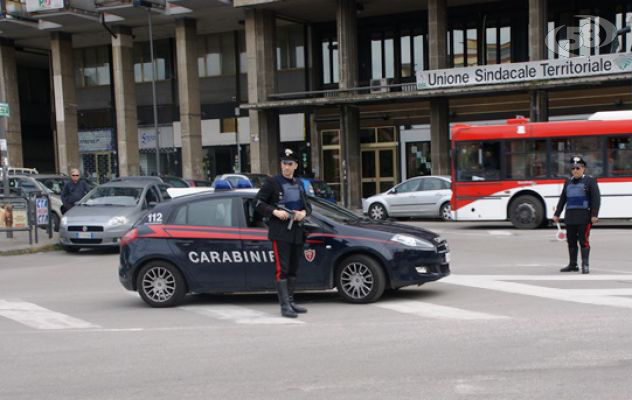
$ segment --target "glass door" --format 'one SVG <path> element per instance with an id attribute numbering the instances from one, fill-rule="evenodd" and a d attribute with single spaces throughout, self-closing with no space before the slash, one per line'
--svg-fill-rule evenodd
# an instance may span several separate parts
<path id="1" fill-rule="evenodd" d="M 107 182 L 111 180 L 112 174 L 112 166 L 111 153 L 107 152 L 108 153 L 96 153 L 96 174 L 97 180 L 100 184 Z"/>
<path id="2" fill-rule="evenodd" d="M 362 197 L 367 198 L 378 193 L 384 192 L 394 186 L 397 181 L 396 170 L 396 148 L 380 148 L 374 149 L 362 149 Z"/>

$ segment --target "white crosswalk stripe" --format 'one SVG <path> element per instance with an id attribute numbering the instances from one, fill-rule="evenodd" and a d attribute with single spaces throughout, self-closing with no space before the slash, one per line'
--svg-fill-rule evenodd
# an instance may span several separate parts
<path id="1" fill-rule="evenodd" d="M 36 329 L 47 330 L 76 329 L 89 329 L 100 328 L 100 326 L 91 323 L 74 317 L 47 309 L 36 304 L 18 300 L 4 300 L 0 299 L 0 316 L 7 318 Z"/>
<path id="2" fill-rule="evenodd" d="M 422 317 L 453 320 L 488 320 L 507 319 L 508 317 L 504 316 L 466 310 L 458 308 L 445 306 L 419 301 L 383 301 L 373 306 L 406 314 L 410 314 Z"/>
<path id="3" fill-rule="evenodd" d="M 632 282 L 632 274 L 624 275 L 588 275 L 574 274 L 561 276 L 539 275 L 452 275 L 445 278 L 440 282 L 456 285 L 498 291 L 506 293 L 524 295 L 556 300 L 585 304 L 600 305 L 632 309 L 632 298 L 620 297 L 632 295 L 632 289 L 624 288 L 600 289 L 563 289 L 533 284 L 517 283 L 521 281 L 527 281 L 531 282 L 538 281 L 544 282 L 549 281 L 607 281 Z"/>
<path id="4" fill-rule="evenodd" d="M 270 324 L 274 325 L 283 324 L 303 324 L 304 322 L 297 319 L 293 319 L 276 316 L 245 307 L 228 305 L 220 306 L 183 306 L 178 308 L 189 311 L 205 316 L 233 322 L 239 324 Z"/>

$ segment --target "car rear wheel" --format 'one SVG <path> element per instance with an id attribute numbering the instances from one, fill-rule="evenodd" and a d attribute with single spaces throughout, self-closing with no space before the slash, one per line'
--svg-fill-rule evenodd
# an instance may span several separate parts
<path id="1" fill-rule="evenodd" d="M 510 206 L 510 218 L 513 225 L 519 229 L 534 229 L 538 227 L 542 224 L 544 217 L 544 208 L 541 202 L 533 196 L 529 195 L 522 195 L 515 199 Z"/>
<path id="2" fill-rule="evenodd" d="M 169 263 L 164 261 L 152 261 L 145 265 L 141 270 L 139 274 L 137 284 L 139 293 L 142 299 L 148 304 L 153 307 L 171 307 L 180 304 L 186 295 L 186 291 L 184 279 L 178 269 Z"/>
<path id="3" fill-rule="evenodd" d="M 384 272 L 378 262 L 372 258 L 364 255 L 355 255 L 345 259 L 340 263 L 336 273 L 336 284 L 339 293 L 344 300 L 353 303 L 369 303 L 378 300 L 382 295 L 385 289 L 386 284 L 386 280 Z"/>
<path id="4" fill-rule="evenodd" d="M 378 203 L 373 203 L 369 208 L 369 217 L 375 220 L 384 220 L 388 218 L 388 214 L 385 207 L 382 204 Z"/>
<path id="5" fill-rule="evenodd" d="M 449 202 L 443 203 L 440 208 L 440 217 L 442 221 L 450 221 L 452 220 L 451 209 L 451 204 Z"/>

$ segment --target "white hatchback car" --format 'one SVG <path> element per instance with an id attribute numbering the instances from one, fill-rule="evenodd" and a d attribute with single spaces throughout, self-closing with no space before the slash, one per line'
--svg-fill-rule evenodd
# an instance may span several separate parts
<path id="1" fill-rule="evenodd" d="M 438 217 L 445 221 L 451 220 L 451 209 L 450 200 L 452 195 L 451 186 L 451 178 L 447 176 L 422 176 L 409 179 L 387 191 L 373 196 L 363 200 L 363 213 L 376 220 L 381 220 L 391 217 Z"/>

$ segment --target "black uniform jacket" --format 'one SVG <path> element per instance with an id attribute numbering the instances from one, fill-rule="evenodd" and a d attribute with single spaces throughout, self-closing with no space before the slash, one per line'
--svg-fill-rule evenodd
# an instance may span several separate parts
<path id="1" fill-rule="evenodd" d="M 554 215 L 559 217 L 567 202 L 567 189 L 568 185 L 583 182 L 585 186 L 589 206 L 589 210 L 581 209 L 567 209 L 565 215 L 565 223 L 568 225 L 586 225 L 591 223 L 591 217 L 597 217 L 600 209 L 600 200 L 601 198 L 597 180 L 591 176 L 585 175 L 578 179 L 574 178 L 568 179 L 565 183 Z"/>
<path id="2" fill-rule="evenodd" d="M 268 238 L 271 240 L 276 240 L 298 244 L 304 243 L 305 237 L 302 225 L 295 221 L 291 230 L 288 230 L 289 220 L 283 221 L 273 215 L 273 211 L 276 209 L 283 191 L 282 187 L 279 184 L 276 177 L 270 177 L 265 183 L 259 191 L 255 199 L 256 211 L 262 215 L 268 222 L 269 230 Z M 307 216 L 311 214 L 311 208 L 302 183 L 296 176 L 294 179 L 298 185 Z"/>

